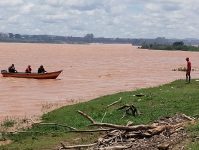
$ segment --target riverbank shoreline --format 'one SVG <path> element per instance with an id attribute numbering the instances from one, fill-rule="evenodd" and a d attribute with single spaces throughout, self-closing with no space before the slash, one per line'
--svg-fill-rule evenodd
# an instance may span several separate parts
<path id="1" fill-rule="evenodd" d="M 34 149 L 47 149 L 55 147 L 59 147 L 61 141 L 68 145 L 85 144 L 91 143 L 95 141 L 102 134 L 86 133 L 70 133 L 71 128 L 79 130 L 87 130 L 90 122 L 76 112 L 80 110 L 85 113 L 92 117 L 95 121 L 100 122 L 122 125 L 126 125 L 129 121 L 133 121 L 133 125 L 147 124 L 164 117 L 173 116 L 176 114 L 185 114 L 191 117 L 195 117 L 199 113 L 198 108 L 198 80 L 193 79 L 190 84 L 186 84 L 185 80 L 179 80 L 169 83 L 151 88 L 146 88 L 138 89 L 134 91 L 122 92 L 111 95 L 102 96 L 92 100 L 85 102 L 59 108 L 48 113 L 42 116 L 42 124 L 36 123 L 28 130 L 22 130 L 21 129 L 22 133 L 14 134 L 5 137 L 5 139 L 12 139 L 13 143 L 4 147 L 8 149 L 14 147 L 20 149 L 25 149 L 29 148 Z M 118 111 L 117 109 L 127 104 L 133 104 L 137 109 L 140 113 L 140 115 L 133 116 L 129 115 L 123 117 L 124 113 L 123 111 Z M 196 124 L 186 128 L 186 129 L 190 135 L 198 135 L 199 132 L 198 127 L 199 123 L 196 119 Z M 196 143 L 188 143 L 182 146 L 196 147 L 198 146 L 196 141 Z M 34 139 L 30 138 L 34 136 Z M 120 101 L 116 103 L 116 101 Z"/>

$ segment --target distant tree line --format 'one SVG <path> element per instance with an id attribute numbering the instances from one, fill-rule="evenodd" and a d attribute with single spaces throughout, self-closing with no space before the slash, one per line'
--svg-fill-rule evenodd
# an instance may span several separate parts
<path id="1" fill-rule="evenodd" d="M 47 35 L 26 35 L 22 34 L 6 33 L 0 33 L 0 42 L 13 42 L 32 43 L 54 43 L 63 44 L 61 43 L 78 44 L 97 43 L 113 44 L 117 43 L 118 44 L 131 44 L 134 46 L 142 46 L 142 48 L 155 49 L 165 49 L 167 45 L 167 49 L 174 49 L 171 45 L 175 42 L 176 42 L 180 41 L 176 39 L 167 39 L 163 37 L 159 37 L 154 39 L 139 38 L 111 38 L 99 37 L 95 37 L 94 34 L 90 33 L 82 37 L 65 36 Z M 187 45 L 199 45 L 199 40 L 197 39 L 185 39 L 181 41 Z M 176 48 L 181 49 L 186 49 L 185 45 L 183 46 L 176 46 Z"/>
<path id="2" fill-rule="evenodd" d="M 0 33 L 0 42 L 16 42 L 33 43 L 58 43 L 63 44 L 61 43 L 78 44 L 96 43 L 108 43 L 106 44 L 113 43 L 129 44 L 136 43 L 133 41 L 135 41 L 134 39 L 122 38 L 109 38 L 99 37 L 95 38 L 93 34 L 87 34 L 83 37 L 64 36 L 44 35 L 25 35 L 15 34 L 11 33 L 5 34 Z"/>
<path id="3" fill-rule="evenodd" d="M 172 44 L 171 45 L 167 44 L 156 44 L 158 43 L 150 44 L 144 44 L 140 47 L 143 49 L 147 49 L 160 50 L 175 50 L 190 51 L 199 51 L 199 46 L 197 46 L 185 45 L 183 41 L 177 41 Z"/>

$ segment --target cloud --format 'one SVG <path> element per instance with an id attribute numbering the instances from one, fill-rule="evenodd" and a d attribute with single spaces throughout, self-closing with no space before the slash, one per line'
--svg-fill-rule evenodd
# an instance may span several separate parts
<path id="1" fill-rule="evenodd" d="M 4 7 L 15 6 L 23 4 L 23 0 L 1 0 L 0 3 L 0 7 Z"/>
<path id="2" fill-rule="evenodd" d="M 31 11 L 32 13 L 32 11 L 35 6 L 33 3 L 27 3 L 27 4 L 22 6 L 20 10 L 20 13 L 25 14 L 29 14 Z"/>
<path id="3" fill-rule="evenodd" d="M 116 37 L 147 38 L 154 38 L 160 36 L 164 36 L 170 38 L 178 38 L 193 37 L 198 38 L 199 32 L 198 30 L 199 26 L 198 16 L 199 12 L 199 0 L 119 0 L 48 0 L 0 0 L 0 16 L 1 32 L 9 32 L 31 34 L 45 34 L 62 35 L 83 36 L 88 33 L 92 33 L 96 36 L 101 37 Z"/>

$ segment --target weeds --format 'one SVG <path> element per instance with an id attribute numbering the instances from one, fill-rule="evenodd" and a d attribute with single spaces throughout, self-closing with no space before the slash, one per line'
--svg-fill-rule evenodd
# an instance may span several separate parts
<path id="1" fill-rule="evenodd" d="M 10 119 L 6 119 L 2 122 L 1 126 L 7 128 L 14 127 L 14 126 L 16 122 L 15 120 Z"/>

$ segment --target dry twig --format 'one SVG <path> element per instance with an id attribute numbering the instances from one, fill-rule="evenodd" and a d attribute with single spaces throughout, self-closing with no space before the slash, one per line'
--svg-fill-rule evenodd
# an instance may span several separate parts
<path id="1" fill-rule="evenodd" d="M 92 123 L 94 123 L 96 122 L 92 119 L 94 118 L 92 118 L 83 112 L 79 110 L 78 109 L 78 113 L 82 115 L 86 118 Z"/>
<path id="2" fill-rule="evenodd" d="M 47 125 L 58 126 L 68 128 L 72 130 L 78 130 L 75 128 L 64 124 L 63 126 L 63 124 L 53 123 L 36 123 L 33 125 L 38 125 L 36 124 L 43 125 Z"/>
<path id="3" fill-rule="evenodd" d="M 122 98 L 121 96 L 119 99 L 119 100 L 116 101 L 108 105 L 107 104 L 107 108 L 112 106 L 120 102 L 121 102 Z"/>
<path id="4" fill-rule="evenodd" d="M 63 149 L 74 149 L 85 148 L 92 147 L 98 144 L 96 143 L 84 145 L 77 145 L 71 146 L 67 146 L 63 143 L 61 143 L 62 148 L 61 146 L 60 150 Z"/>

